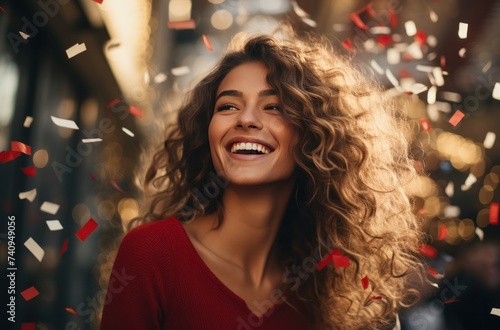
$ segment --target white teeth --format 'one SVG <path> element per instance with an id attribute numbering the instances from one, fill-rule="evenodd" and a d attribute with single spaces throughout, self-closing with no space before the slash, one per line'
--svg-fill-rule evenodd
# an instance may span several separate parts
<path id="1" fill-rule="evenodd" d="M 253 143 L 237 142 L 232 145 L 231 149 L 231 153 L 235 153 L 239 150 L 255 150 L 263 153 L 266 154 L 270 153 L 270 150 L 266 147 L 262 145 L 257 143 Z"/>

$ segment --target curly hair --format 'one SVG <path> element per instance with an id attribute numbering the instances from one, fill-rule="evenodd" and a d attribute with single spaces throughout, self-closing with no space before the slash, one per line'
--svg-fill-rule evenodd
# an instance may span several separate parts
<path id="1" fill-rule="evenodd" d="M 268 69 L 267 82 L 278 92 L 284 115 L 298 134 L 298 142 L 292 151 L 299 171 L 295 191 L 289 202 L 277 238 L 282 260 L 287 266 L 302 265 L 304 260 L 316 254 L 323 259 L 334 247 L 350 259 L 350 266 L 337 268 L 332 263 L 319 271 L 315 270 L 292 291 L 315 324 L 327 329 L 380 329 L 394 320 L 398 309 L 410 303 L 415 296 L 407 287 L 409 276 L 417 272 L 421 265 L 417 250 L 422 239 L 417 218 L 404 188 L 415 175 L 409 153 L 409 144 L 400 128 L 406 121 L 392 100 L 384 94 L 382 87 L 374 83 L 352 65 L 344 55 L 334 49 L 327 40 L 310 36 L 306 39 L 295 36 L 285 39 L 267 35 L 234 38 L 227 53 L 215 68 L 190 91 L 178 113 L 177 122 L 169 126 L 161 150 L 156 152 L 146 173 L 144 182 L 148 208 L 144 215 L 132 222 L 129 227 L 174 215 L 185 221 L 207 214 L 218 213 L 220 222 L 223 218 L 221 193 L 207 201 L 200 200 L 197 192 L 214 183 L 214 168 L 211 160 L 208 137 L 208 127 L 214 111 L 217 88 L 226 75 L 236 66 L 253 61 L 261 61 Z M 370 289 L 364 290 L 361 279 L 369 277 Z"/>

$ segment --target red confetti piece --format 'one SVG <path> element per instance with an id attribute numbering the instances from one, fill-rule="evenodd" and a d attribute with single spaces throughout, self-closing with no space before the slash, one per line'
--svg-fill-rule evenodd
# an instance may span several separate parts
<path id="1" fill-rule="evenodd" d="M 99 4 L 102 4 L 103 0 L 92 0 L 95 2 Z"/>
<path id="2" fill-rule="evenodd" d="M 438 251 L 433 247 L 429 245 L 422 245 L 421 247 L 420 245 L 419 251 L 421 254 L 431 259 L 435 259 L 438 253 Z"/>
<path id="3" fill-rule="evenodd" d="M 81 228 L 78 231 L 75 235 L 75 236 L 79 238 L 82 242 L 86 240 L 91 233 L 98 227 L 98 224 L 94 219 L 90 218 L 86 224 Z"/>
<path id="4" fill-rule="evenodd" d="M 115 99 L 111 101 L 110 101 L 106 106 L 107 109 L 112 107 L 121 102 L 121 100 L 119 99 Z"/>
<path id="5" fill-rule="evenodd" d="M 444 225 L 440 225 L 439 228 L 438 240 L 442 240 L 446 238 L 447 236 L 447 229 L 446 225 L 442 224 Z"/>
<path id="6" fill-rule="evenodd" d="M 328 265 L 329 263 L 333 261 L 334 266 L 338 268 L 344 267 L 348 267 L 350 266 L 350 262 L 347 256 L 342 255 L 342 253 L 336 248 L 334 248 L 331 252 L 322 259 L 317 265 L 317 267 L 318 271 L 319 271 Z"/>
<path id="7" fill-rule="evenodd" d="M 344 267 L 348 267 L 350 266 L 350 262 L 347 256 L 342 256 L 334 255 L 333 258 L 333 262 L 335 267 L 339 268 Z"/>
<path id="8" fill-rule="evenodd" d="M 36 324 L 37 323 L 31 322 L 29 323 L 22 323 L 21 326 L 21 330 L 35 330 Z"/>
<path id="9" fill-rule="evenodd" d="M 365 276 L 365 278 L 364 276 L 362 280 L 361 280 L 363 288 L 364 289 L 366 290 L 368 288 L 369 284 L 369 280 L 367 276 Z"/>
<path id="10" fill-rule="evenodd" d="M 498 225 L 499 207 L 500 206 L 499 203 L 494 202 L 490 204 L 489 221 L 490 224 L 493 225 Z"/>
<path id="11" fill-rule="evenodd" d="M 190 19 L 192 20 L 175 21 L 171 22 L 170 20 L 168 23 L 168 28 L 171 29 L 177 30 L 194 29 L 196 28 L 196 24 L 194 20 Z"/>
<path id="12" fill-rule="evenodd" d="M 443 278 L 444 276 L 438 272 L 435 268 L 428 266 L 427 270 L 428 274 L 438 279 Z"/>
<path id="13" fill-rule="evenodd" d="M 317 265 L 317 270 L 319 271 L 321 270 L 329 264 L 332 260 L 332 256 L 329 254 L 323 258 Z"/>
<path id="14" fill-rule="evenodd" d="M 3 151 L 1 152 L 0 153 L 0 163 L 6 163 L 11 161 L 17 158 L 21 155 L 21 152 L 13 151 Z"/>
<path id="15" fill-rule="evenodd" d="M 120 187 L 118 185 L 115 181 L 112 181 L 111 183 L 113 187 L 124 194 L 127 194 L 127 192 L 126 192 Z"/>
<path id="16" fill-rule="evenodd" d="M 418 31 L 416 35 L 414 36 L 414 40 L 419 44 L 422 46 L 426 44 L 426 34 L 422 31 Z"/>
<path id="17" fill-rule="evenodd" d="M 206 47 L 209 51 L 213 51 L 213 48 L 208 38 L 204 33 L 202 36 L 202 37 Z"/>
<path id="18" fill-rule="evenodd" d="M 21 292 L 22 297 L 27 301 L 28 301 L 39 295 L 39 293 L 37 289 L 33 286 Z"/>
<path id="19" fill-rule="evenodd" d="M 446 59 L 445 55 L 441 55 L 440 60 L 440 65 L 443 69 L 445 67 L 446 63 Z"/>
<path id="20" fill-rule="evenodd" d="M 343 46 L 349 51 L 354 51 L 351 41 L 349 39 L 345 39 L 342 43 Z"/>
<path id="21" fill-rule="evenodd" d="M 29 166 L 31 167 L 23 168 L 21 169 L 25 175 L 26 175 L 30 177 L 35 176 L 36 174 L 36 167 L 34 166 Z"/>
<path id="22" fill-rule="evenodd" d="M 66 307 L 65 310 L 66 311 L 69 313 L 74 315 L 80 317 L 80 316 L 76 310 L 74 308 L 70 307 Z"/>
<path id="23" fill-rule="evenodd" d="M 449 123 L 454 126 L 457 126 L 459 122 L 463 119 L 465 115 L 459 110 L 457 110 L 454 114 L 449 120 Z"/>
<path id="24" fill-rule="evenodd" d="M 0 6 L 0 10 L 4 12 L 5 12 L 5 9 L 4 8 Z"/>
<path id="25" fill-rule="evenodd" d="M 396 28 L 398 23 L 397 17 L 395 12 L 391 10 L 390 11 L 390 25 L 392 28 Z"/>
<path id="26" fill-rule="evenodd" d="M 11 150 L 15 152 L 19 152 L 23 153 L 27 155 L 31 155 L 31 147 L 21 142 L 15 141 L 11 141 Z"/>
<path id="27" fill-rule="evenodd" d="M 369 29 L 367 25 L 363 22 L 357 13 L 351 13 L 349 16 L 349 17 L 354 23 L 357 27 L 364 30 L 368 30 Z"/>
<path id="28" fill-rule="evenodd" d="M 378 36 L 377 37 L 377 42 L 385 47 L 386 46 L 390 45 L 393 41 L 392 36 L 386 35 L 380 35 Z"/>
<path id="29" fill-rule="evenodd" d="M 380 300 L 383 298 L 379 295 L 371 294 L 370 297 L 371 299 Z"/>
<path id="30" fill-rule="evenodd" d="M 66 239 L 63 244 L 60 251 L 60 256 L 61 256 L 67 251 L 68 247 L 68 245 L 69 239 Z"/>
<path id="31" fill-rule="evenodd" d="M 455 302 L 459 302 L 461 300 L 454 299 L 450 299 L 452 300 L 448 300 L 444 301 L 444 304 L 455 303 Z"/>
<path id="32" fill-rule="evenodd" d="M 90 177 L 93 181 L 97 181 L 97 179 L 91 174 L 90 173 Z"/>
<path id="33" fill-rule="evenodd" d="M 129 112 L 133 115 L 139 118 L 142 118 L 143 115 L 142 110 L 141 110 L 138 108 L 131 105 L 129 107 Z"/>
<path id="34" fill-rule="evenodd" d="M 419 121 L 422 126 L 422 127 L 426 132 L 430 131 L 431 127 L 431 125 L 428 119 L 426 118 L 421 118 Z"/>

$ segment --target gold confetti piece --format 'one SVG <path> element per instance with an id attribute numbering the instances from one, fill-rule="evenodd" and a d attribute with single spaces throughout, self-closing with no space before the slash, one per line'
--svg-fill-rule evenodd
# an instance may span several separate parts
<path id="1" fill-rule="evenodd" d="M 484 232 L 481 228 L 477 227 L 475 228 L 475 232 L 478 237 L 480 241 L 482 241 L 484 237 Z"/>
<path id="2" fill-rule="evenodd" d="M 383 73 L 384 75 L 384 70 L 382 68 L 375 60 L 371 60 L 371 65 L 375 70 L 378 73 L 382 75 Z"/>
<path id="3" fill-rule="evenodd" d="M 85 143 L 91 143 L 100 142 L 103 140 L 100 138 L 92 138 L 88 139 L 82 139 L 82 142 Z"/>
<path id="4" fill-rule="evenodd" d="M 53 116 L 51 116 L 52 121 L 57 125 L 57 126 L 71 129 L 78 130 L 79 128 L 74 121 L 65 119 L 58 118 Z"/>
<path id="5" fill-rule="evenodd" d="M 21 31 L 19 31 L 19 33 L 24 40 L 27 40 L 30 36 L 27 34 Z"/>
<path id="6" fill-rule="evenodd" d="M 29 191 L 19 193 L 19 198 L 22 199 L 26 199 L 30 201 L 31 203 L 36 198 L 37 194 L 37 190 L 36 188 Z"/>
<path id="7" fill-rule="evenodd" d="M 134 134 L 134 133 L 127 129 L 128 128 L 122 127 L 122 131 L 126 133 L 128 135 L 132 137 L 136 136 Z"/>
<path id="8" fill-rule="evenodd" d="M 27 249 L 41 262 L 44 256 L 44 251 L 33 238 L 30 237 L 24 244 Z"/>
<path id="9" fill-rule="evenodd" d="M 451 180 L 447 185 L 445 189 L 445 192 L 447 196 L 451 198 L 452 196 L 453 198 L 454 192 L 454 184 Z"/>
<path id="10" fill-rule="evenodd" d="M 485 149 L 491 149 L 493 146 L 495 142 L 496 138 L 496 134 L 493 132 L 487 132 L 487 133 L 484 140 L 483 145 Z"/>
<path id="11" fill-rule="evenodd" d="M 493 87 L 492 97 L 497 100 L 500 100 L 500 82 L 496 82 L 494 88 Z"/>
<path id="12" fill-rule="evenodd" d="M 29 116 L 26 116 L 25 120 L 23 124 L 23 127 L 28 128 L 30 127 L 33 121 L 33 117 Z"/>
<path id="13" fill-rule="evenodd" d="M 415 24 L 412 20 L 408 20 L 410 21 L 405 22 L 405 28 L 407 35 L 411 37 L 415 35 L 417 33 L 417 29 Z"/>
<path id="14" fill-rule="evenodd" d="M 498 308 L 492 308 L 490 312 L 491 315 L 495 315 L 500 317 L 500 309 Z"/>
<path id="15" fill-rule="evenodd" d="M 190 68 L 187 66 L 182 66 L 180 67 L 173 68 L 172 67 L 171 72 L 174 76 L 180 76 L 185 75 L 189 73 L 190 73 Z"/>
<path id="16" fill-rule="evenodd" d="M 468 38 L 467 37 L 468 29 L 468 23 L 459 22 L 459 29 L 458 34 L 459 38 L 464 39 Z"/>
<path id="17" fill-rule="evenodd" d="M 66 50 L 66 52 L 68 59 L 69 59 L 87 50 L 86 47 L 85 43 L 80 44 L 78 43 L 74 45 Z"/>
<path id="18" fill-rule="evenodd" d="M 64 229 L 59 220 L 47 220 L 46 223 L 49 228 L 52 231 L 56 231 Z"/>
<path id="19" fill-rule="evenodd" d="M 60 206 L 57 204 L 45 201 L 40 208 L 41 211 L 48 213 L 53 215 L 56 214 Z"/>
<path id="20" fill-rule="evenodd" d="M 167 75 L 163 73 L 161 73 L 157 74 L 154 78 L 154 82 L 157 84 L 161 83 L 167 80 Z"/>

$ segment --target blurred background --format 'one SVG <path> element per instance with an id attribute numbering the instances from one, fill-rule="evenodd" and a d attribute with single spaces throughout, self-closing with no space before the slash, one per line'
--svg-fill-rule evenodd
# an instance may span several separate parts
<path id="1" fill-rule="evenodd" d="M 125 225 L 139 212 L 138 191 L 134 183 L 142 149 L 150 145 L 151 138 L 163 135 L 159 123 L 171 121 L 185 91 L 221 57 L 231 37 L 238 32 L 272 32 L 280 21 L 289 20 L 299 31 L 323 34 L 365 72 L 386 87 L 388 93 L 406 108 L 410 127 L 406 132 L 421 176 L 410 190 L 428 242 L 420 250 L 427 261 L 430 284 L 419 288 L 423 294 L 419 304 L 400 313 L 402 329 L 499 329 L 500 287 L 500 232 L 498 228 L 500 165 L 500 92 L 500 1 L 434 0 L 296 0 L 0 0 L 0 226 L 2 292 L 11 285 L 7 274 L 15 273 L 15 323 L 5 323 L 11 329 L 95 329 L 98 325 L 110 266 Z M 10 301 L 10 293 L 1 300 L 3 306 Z M 9 236 L 15 243 L 15 251 L 9 248 Z"/>

